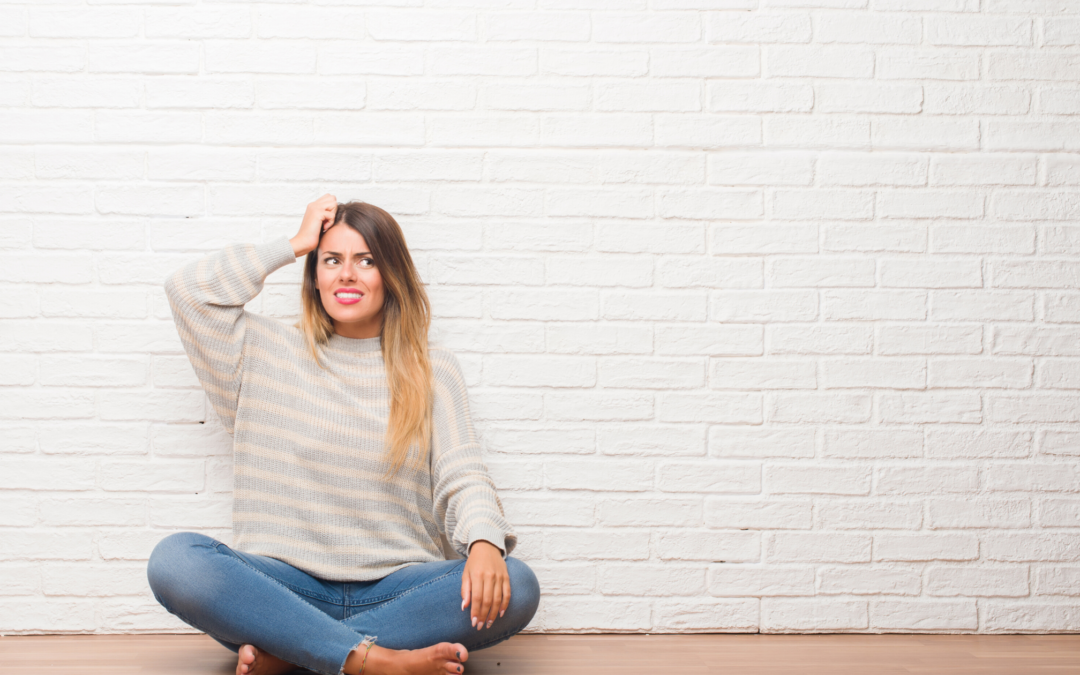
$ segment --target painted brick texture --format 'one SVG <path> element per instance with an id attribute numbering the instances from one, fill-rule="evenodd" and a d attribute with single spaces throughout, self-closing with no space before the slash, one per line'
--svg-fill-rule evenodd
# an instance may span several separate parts
<path id="1" fill-rule="evenodd" d="M 230 539 L 231 447 L 182 350 L 161 284 L 183 262 L 226 245 L 295 234 L 306 204 L 325 192 L 378 204 L 400 219 L 435 306 L 434 337 L 459 354 L 489 468 L 544 593 L 530 632 L 1080 632 L 1080 6 L 1078 0 L 507 0 L 295 1 L 285 3 L 5 2 L 0 19 L 0 634 L 190 631 L 156 604 L 145 581 L 145 561 L 157 540 L 182 529 Z M 248 309 L 290 322 L 299 309 L 299 264 L 275 272 Z"/>

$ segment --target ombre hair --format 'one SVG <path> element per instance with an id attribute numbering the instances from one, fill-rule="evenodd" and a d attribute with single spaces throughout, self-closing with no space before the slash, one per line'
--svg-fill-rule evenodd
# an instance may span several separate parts
<path id="1" fill-rule="evenodd" d="M 430 448 L 433 380 L 428 348 L 428 334 L 431 318 L 429 299 L 409 252 L 400 226 L 387 211 L 359 200 L 337 205 L 334 224 L 342 222 L 362 236 L 381 276 L 384 289 L 380 341 L 390 393 L 390 408 L 386 440 L 390 467 L 386 476 L 397 472 L 409 457 L 411 446 L 418 449 L 409 465 L 418 470 L 427 464 Z M 327 344 L 333 332 L 333 322 L 323 305 L 317 283 L 318 246 L 306 255 L 302 288 L 302 315 L 296 326 L 301 330 L 319 367 L 326 368 L 320 361 L 317 346 Z"/>

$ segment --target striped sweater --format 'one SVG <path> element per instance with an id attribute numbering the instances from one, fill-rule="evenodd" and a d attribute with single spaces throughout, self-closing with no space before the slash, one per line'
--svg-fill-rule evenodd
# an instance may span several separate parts
<path id="1" fill-rule="evenodd" d="M 385 438 L 389 409 L 389 393 L 379 338 L 357 339 L 333 334 L 328 344 L 319 348 L 324 371 L 317 366 L 299 328 L 243 309 L 261 291 L 267 274 L 297 260 L 289 239 L 283 236 L 262 244 L 235 244 L 188 263 L 169 276 L 165 288 L 179 335 L 199 380 L 234 443 L 233 545 L 237 550 L 274 557 L 318 577 L 336 581 L 365 581 L 381 578 L 408 565 L 451 558 L 447 545 L 465 558 L 472 542 L 482 539 L 497 545 L 505 559 L 517 543 L 481 454 L 470 417 L 466 385 L 456 356 L 445 349 L 430 346 L 434 383 L 430 464 L 420 471 L 406 466 L 389 479 L 382 478 L 387 465 Z"/>

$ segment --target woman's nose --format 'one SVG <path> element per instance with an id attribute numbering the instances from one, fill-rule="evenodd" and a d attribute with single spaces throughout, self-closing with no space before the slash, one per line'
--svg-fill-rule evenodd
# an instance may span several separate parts
<path id="1" fill-rule="evenodd" d="M 343 265 L 339 275 L 342 280 L 353 280 L 357 278 L 357 271 L 354 265 L 348 264 Z"/>

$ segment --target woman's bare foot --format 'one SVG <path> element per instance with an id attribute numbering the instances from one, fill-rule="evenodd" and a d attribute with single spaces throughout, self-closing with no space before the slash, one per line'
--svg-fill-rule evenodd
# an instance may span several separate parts
<path id="1" fill-rule="evenodd" d="M 239 649 L 236 675 L 280 675 L 295 670 L 296 666 L 280 659 L 264 651 L 259 650 L 252 645 L 244 645 Z"/>
<path id="2" fill-rule="evenodd" d="M 374 645 L 368 651 L 364 675 L 443 675 L 464 673 L 464 663 L 469 656 L 465 647 L 459 643 L 442 642 L 426 648 L 413 650 L 393 650 Z M 346 662 L 346 673 L 353 675 L 360 672 L 360 665 L 363 661 L 365 648 L 353 650 Z"/>

